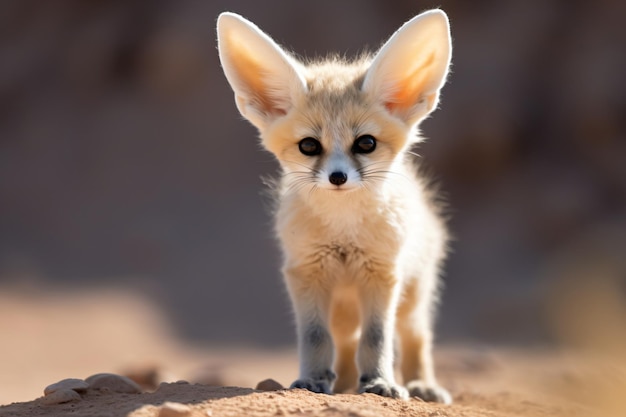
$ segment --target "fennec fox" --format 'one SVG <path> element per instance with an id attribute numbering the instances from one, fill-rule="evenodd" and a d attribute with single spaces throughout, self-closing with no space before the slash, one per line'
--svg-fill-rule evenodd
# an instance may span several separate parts
<path id="1" fill-rule="evenodd" d="M 446 231 L 430 192 L 414 168 L 409 149 L 419 141 L 417 126 L 437 105 L 440 90 L 446 79 L 452 53 L 447 16 L 440 10 L 430 10 L 415 17 L 402 26 L 377 53 L 348 62 L 336 57 L 305 64 L 286 52 L 254 24 L 233 13 L 222 13 L 217 21 L 219 54 L 226 77 L 235 93 L 236 104 L 242 115 L 258 128 L 263 146 L 277 157 L 281 167 L 275 228 L 284 252 L 283 275 L 295 310 L 301 373 L 292 386 L 322 393 L 340 392 L 351 389 L 395 398 L 420 397 L 424 400 L 451 403 L 450 394 L 436 383 L 431 355 L 433 315 L 440 265 L 445 255 Z M 396 383 L 394 375 L 394 335 L 397 330 L 400 369 L 405 388 Z"/>

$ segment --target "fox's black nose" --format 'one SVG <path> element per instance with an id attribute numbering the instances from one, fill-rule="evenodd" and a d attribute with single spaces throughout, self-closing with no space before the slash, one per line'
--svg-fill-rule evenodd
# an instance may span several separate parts
<path id="1" fill-rule="evenodd" d="M 329 181 L 334 185 L 339 186 L 347 182 L 347 174 L 343 172 L 337 171 L 336 172 L 332 172 L 329 176 Z"/>

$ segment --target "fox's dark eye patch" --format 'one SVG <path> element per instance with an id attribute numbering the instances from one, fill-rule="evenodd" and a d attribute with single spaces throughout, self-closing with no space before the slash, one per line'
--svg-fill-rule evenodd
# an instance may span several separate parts
<path id="1" fill-rule="evenodd" d="M 356 154 L 357 153 L 370 153 L 374 151 L 376 147 L 376 140 L 373 136 L 369 135 L 362 135 L 355 140 L 352 147 L 352 152 Z"/>
<path id="2" fill-rule="evenodd" d="M 299 143 L 299 149 L 301 153 L 308 156 L 312 156 L 319 155 L 322 151 L 322 146 L 320 142 L 314 138 L 308 137 L 303 139 Z"/>

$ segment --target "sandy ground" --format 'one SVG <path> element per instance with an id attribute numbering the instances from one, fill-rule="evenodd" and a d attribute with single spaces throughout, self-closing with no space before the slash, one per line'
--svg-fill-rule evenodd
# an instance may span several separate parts
<path id="1" fill-rule="evenodd" d="M 0 291 L 0 359 L 0 412 L 1 417 L 51 416 L 115 417 L 222 416 L 430 416 L 591 416 L 626 417 L 626 375 L 621 363 L 609 358 L 551 349 L 494 348 L 460 345 L 439 347 L 436 357 L 440 382 L 450 390 L 456 400 L 452 406 L 429 404 L 416 399 L 405 401 L 388 399 L 369 394 L 319 395 L 300 390 L 258 391 L 253 389 L 259 381 L 270 377 L 286 387 L 295 377 L 297 370 L 296 354 L 292 349 L 269 351 L 247 348 L 215 348 L 190 346 L 177 340 L 156 308 L 139 296 L 111 290 L 86 292 L 72 291 L 39 293 L 16 291 Z M 138 394 L 117 393 L 105 390 L 86 390 L 77 401 L 47 406 L 42 398 L 45 386 L 66 378 L 85 378 L 100 371 L 128 375 L 144 383 L 143 392 Z"/>

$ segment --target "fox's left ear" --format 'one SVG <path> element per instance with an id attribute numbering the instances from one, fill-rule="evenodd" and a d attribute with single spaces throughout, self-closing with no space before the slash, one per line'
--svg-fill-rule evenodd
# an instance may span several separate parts
<path id="1" fill-rule="evenodd" d="M 262 131 L 275 120 L 288 113 L 297 97 L 305 93 L 307 88 L 302 65 L 288 54 L 267 35 L 251 22 L 236 14 L 225 12 L 218 17 L 217 27 L 219 56 L 226 76 L 235 93 L 236 104 L 241 114 Z"/>
<path id="2" fill-rule="evenodd" d="M 431 10 L 415 17 L 403 25 L 384 45 L 376 55 L 364 79 L 362 90 L 381 102 L 388 111 L 408 124 L 415 125 L 436 107 L 440 90 L 446 80 L 451 58 L 451 43 L 448 19 L 442 10 Z"/>

